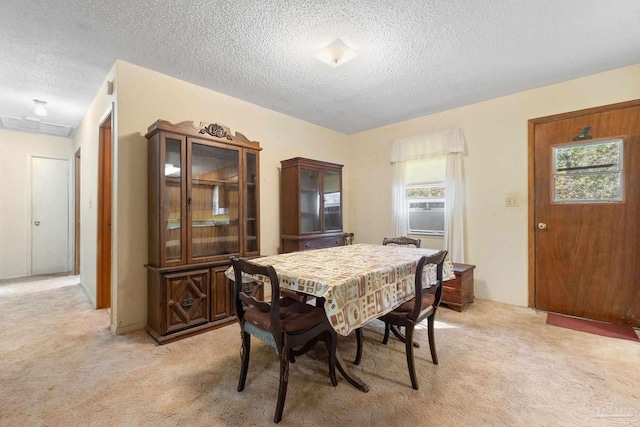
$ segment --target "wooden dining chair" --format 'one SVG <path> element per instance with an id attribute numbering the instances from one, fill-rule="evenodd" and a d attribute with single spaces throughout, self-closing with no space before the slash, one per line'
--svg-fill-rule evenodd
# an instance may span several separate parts
<path id="1" fill-rule="evenodd" d="M 415 239 L 403 236 L 401 237 L 385 237 L 382 244 L 386 246 L 406 246 L 420 248 L 421 243 L 421 239 Z M 363 340 L 364 342 L 362 327 L 355 330 L 356 338 L 356 356 L 354 360 L 354 364 L 359 365 L 362 357 L 363 349 Z M 383 340 L 384 345 L 388 342 L 389 334 L 390 331 L 394 333 L 399 339 L 404 340 L 404 335 L 394 327 L 385 328 L 385 336 Z M 414 344 L 419 347 L 418 343 Z"/>
<path id="2" fill-rule="evenodd" d="M 415 326 L 427 318 L 428 323 L 428 338 L 433 364 L 438 364 L 434 335 L 434 325 L 435 315 L 442 298 L 443 267 L 447 251 L 441 251 L 433 255 L 422 257 L 418 263 L 415 275 L 415 297 L 399 306 L 389 313 L 378 318 L 385 323 L 385 337 L 382 344 L 387 343 L 391 326 L 405 327 L 403 340 L 405 344 L 407 362 L 412 385 L 414 389 L 418 390 L 418 384 L 415 369 L 413 353 L 414 344 L 413 337 Z M 429 264 L 436 264 L 436 283 L 427 288 L 423 288 L 422 284 L 424 267 Z"/>
<path id="3" fill-rule="evenodd" d="M 384 237 L 382 245 L 399 246 L 413 246 L 419 249 L 421 244 L 421 239 L 415 239 L 403 236 L 401 237 L 394 237 L 390 238 Z"/>
<path id="4" fill-rule="evenodd" d="M 354 241 L 354 233 L 350 232 L 351 233 L 344 233 L 344 236 L 345 246 L 348 245 L 352 245 Z"/>
<path id="5" fill-rule="evenodd" d="M 421 243 L 421 239 L 415 239 L 403 236 L 402 237 L 384 238 L 383 241 L 383 245 L 396 246 L 403 246 L 420 248 Z M 402 341 L 404 342 L 404 335 L 393 325 L 385 327 L 385 334 L 383 339 L 383 343 L 387 344 L 389 337 L 389 333 L 391 332 Z M 414 342 L 414 347 L 419 348 L 419 344 Z"/>
<path id="6" fill-rule="evenodd" d="M 240 258 L 232 257 L 231 262 L 233 266 L 235 279 L 234 283 L 236 311 L 241 330 L 242 343 L 241 352 L 241 369 L 238 387 L 239 393 L 244 389 L 249 365 L 251 336 L 258 338 L 274 348 L 280 359 L 280 377 L 277 403 L 274 419 L 275 423 L 281 422 L 288 383 L 289 363 L 294 361 L 294 348 L 304 346 L 313 340 L 321 340 L 325 342 L 328 352 L 329 374 L 332 385 L 337 386 L 336 369 L 336 359 L 337 334 L 329 322 L 323 307 L 317 307 L 287 298 L 281 298 L 279 283 L 275 269 L 271 266 L 260 266 Z M 267 277 L 271 285 L 271 298 L 270 302 L 258 300 L 255 296 L 248 295 L 243 291 L 242 280 L 242 273 Z"/>

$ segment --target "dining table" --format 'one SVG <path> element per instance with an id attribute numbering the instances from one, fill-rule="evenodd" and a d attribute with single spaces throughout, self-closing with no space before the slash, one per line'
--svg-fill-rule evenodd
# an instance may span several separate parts
<path id="1" fill-rule="evenodd" d="M 413 298 L 415 291 L 415 275 L 417 264 L 421 257 L 436 254 L 438 250 L 422 248 L 359 243 L 350 245 L 265 256 L 251 259 L 253 263 L 264 266 L 270 265 L 275 269 L 281 288 L 318 298 L 322 301 L 328 320 L 338 334 L 345 336 L 375 319 L 391 311 L 401 304 Z M 368 391 L 368 386 L 348 369 L 341 357 L 336 353 L 337 367 L 345 379 L 361 391 Z M 427 288 L 436 283 L 436 265 L 428 264 L 423 275 L 423 287 Z M 446 259 L 443 268 L 443 280 L 449 280 L 455 277 L 452 263 Z M 268 285 L 269 279 L 264 276 L 243 277 L 243 281 L 259 281 Z M 232 266 L 224 272 L 229 279 L 235 280 Z"/>

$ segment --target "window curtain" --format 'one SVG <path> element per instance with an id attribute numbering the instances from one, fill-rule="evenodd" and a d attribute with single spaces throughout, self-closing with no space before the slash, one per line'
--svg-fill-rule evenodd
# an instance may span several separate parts
<path id="1" fill-rule="evenodd" d="M 400 161 L 392 164 L 393 174 L 392 190 L 393 206 L 392 210 L 393 220 L 393 230 L 394 236 L 406 236 L 408 233 L 408 208 L 405 202 L 405 196 L 404 191 L 406 179 L 406 161 Z"/>
<path id="2" fill-rule="evenodd" d="M 464 152 L 464 137 L 460 129 L 456 128 L 398 140 L 394 142 L 391 155 L 391 160 L 393 171 L 393 229 L 397 236 L 403 236 L 407 234 L 407 208 L 404 199 L 406 161 L 419 160 L 446 155 L 446 163 L 445 184 L 446 188 L 445 201 L 445 218 L 444 245 L 449 254 L 449 258 L 454 262 L 465 263 L 464 229 L 465 187 L 462 166 L 462 159 Z"/>

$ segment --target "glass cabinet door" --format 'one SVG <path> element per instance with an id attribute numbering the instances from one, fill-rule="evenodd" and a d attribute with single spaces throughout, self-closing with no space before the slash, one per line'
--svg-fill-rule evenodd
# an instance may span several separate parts
<path id="1" fill-rule="evenodd" d="M 209 258 L 221 255 L 239 253 L 240 232 L 239 227 L 239 191 L 238 187 L 239 165 L 239 154 L 237 150 L 227 149 L 196 143 L 191 143 L 191 173 L 190 192 L 188 202 L 190 215 L 191 235 L 191 261 L 204 261 Z"/>
<path id="2" fill-rule="evenodd" d="M 182 261 L 182 232 L 183 228 L 182 207 L 182 184 L 183 180 L 182 161 L 182 139 L 167 137 L 163 140 L 165 145 L 164 174 L 162 181 L 164 202 L 161 211 L 162 218 L 161 220 L 164 225 L 164 256 L 165 262 Z"/>
<path id="3" fill-rule="evenodd" d="M 258 227 L 257 194 L 257 155 L 254 153 L 247 153 L 246 158 L 246 229 L 246 252 L 258 252 Z"/>
<path id="4" fill-rule="evenodd" d="M 300 169 L 300 225 L 301 233 L 309 233 L 321 231 L 320 220 L 320 173 L 318 170 Z"/>
<path id="5" fill-rule="evenodd" d="M 338 172 L 324 171 L 323 178 L 323 204 L 324 226 L 324 231 L 342 230 L 341 215 L 341 176 Z"/>

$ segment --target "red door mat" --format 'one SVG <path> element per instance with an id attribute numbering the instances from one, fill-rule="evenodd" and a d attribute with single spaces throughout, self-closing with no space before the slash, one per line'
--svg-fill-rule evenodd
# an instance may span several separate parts
<path id="1" fill-rule="evenodd" d="M 636 341 L 640 341 L 634 329 L 629 325 L 620 325 L 603 322 L 565 316 L 552 313 L 548 313 L 546 323 L 550 325 L 571 329 L 604 336 L 629 340 Z"/>

